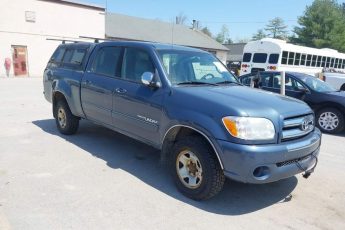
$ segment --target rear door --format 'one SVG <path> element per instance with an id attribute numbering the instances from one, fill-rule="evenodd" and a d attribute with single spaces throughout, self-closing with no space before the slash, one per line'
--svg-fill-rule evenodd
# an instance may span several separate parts
<path id="1" fill-rule="evenodd" d="M 84 76 L 81 83 L 81 100 L 85 116 L 90 119 L 106 125 L 112 125 L 112 117 L 113 95 L 116 84 L 115 78 L 120 76 L 120 66 L 123 48 L 114 46 L 105 46 L 99 48 L 95 51 L 95 55 L 93 55 L 93 60 L 90 60 L 90 63 Z"/>
<path id="2" fill-rule="evenodd" d="M 162 88 L 153 89 L 141 83 L 141 77 L 144 72 L 148 72 L 155 73 L 156 68 L 148 52 L 138 48 L 126 48 L 124 54 L 121 75 L 121 79 L 117 79 L 113 102 L 113 125 L 131 135 L 152 143 L 159 141 L 159 133 L 158 131 L 162 114 L 162 104 L 164 92 Z"/>

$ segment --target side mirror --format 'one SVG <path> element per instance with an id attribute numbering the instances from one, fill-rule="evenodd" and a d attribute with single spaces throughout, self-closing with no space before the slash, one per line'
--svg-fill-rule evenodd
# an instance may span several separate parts
<path id="1" fill-rule="evenodd" d="M 141 80 L 143 84 L 149 87 L 157 88 L 160 87 L 160 83 L 155 81 L 155 75 L 153 73 L 149 72 L 144 72 L 141 77 Z"/>

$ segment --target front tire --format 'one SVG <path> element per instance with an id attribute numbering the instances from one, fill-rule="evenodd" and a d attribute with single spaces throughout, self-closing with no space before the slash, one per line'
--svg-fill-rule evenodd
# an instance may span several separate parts
<path id="1" fill-rule="evenodd" d="M 317 116 L 317 120 L 316 122 L 318 127 L 322 132 L 334 134 L 341 132 L 344 128 L 344 115 L 338 110 L 334 108 L 325 108 L 318 111 Z"/>
<path id="2" fill-rule="evenodd" d="M 214 196 L 222 190 L 224 184 L 225 178 L 223 171 L 214 152 L 206 141 L 199 137 L 191 136 L 177 141 L 174 146 L 172 154 L 171 167 L 172 175 L 175 183 L 179 191 L 186 196 L 195 200 L 205 200 Z"/>
<path id="3" fill-rule="evenodd" d="M 78 129 L 79 125 L 79 118 L 75 116 L 71 113 L 70 109 L 66 101 L 62 100 L 61 100 L 59 101 L 58 101 L 54 110 L 55 112 L 55 118 L 57 127 L 60 133 L 64 134 L 65 135 L 71 135 L 76 133 Z"/>

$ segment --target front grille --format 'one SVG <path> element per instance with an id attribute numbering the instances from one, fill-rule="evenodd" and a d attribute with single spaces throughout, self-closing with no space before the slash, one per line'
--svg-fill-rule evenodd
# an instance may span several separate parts
<path id="1" fill-rule="evenodd" d="M 281 140 L 284 141 L 296 139 L 300 138 L 307 135 L 308 134 L 314 130 L 314 115 L 312 114 L 308 114 L 306 115 L 284 119 L 283 127 L 282 132 L 282 136 Z"/>
<path id="2" fill-rule="evenodd" d="M 306 155 L 306 156 L 294 159 L 282 162 L 276 163 L 277 167 L 280 167 L 289 165 L 294 164 L 300 161 L 302 161 L 310 157 L 311 157 L 312 154 L 308 154 L 310 155 Z"/>

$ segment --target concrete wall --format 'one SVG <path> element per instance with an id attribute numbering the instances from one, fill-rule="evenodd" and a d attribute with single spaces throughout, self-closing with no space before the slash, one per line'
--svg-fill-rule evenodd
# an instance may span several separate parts
<path id="1" fill-rule="evenodd" d="M 0 77 L 5 76 L 4 60 L 8 57 L 12 59 L 12 45 L 19 45 L 27 47 L 28 62 L 27 63 L 29 76 L 42 76 L 43 71 L 47 62 L 55 49 L 60 42 L 54 41 L 47 41 L 46 38 L 69 39 L 78 39 L 79 36 L 100 37 L 104 37 L 105 33 L 105 17 L 103 9 L 98 9 L 68 4 L 55 3 L 51 1 L 29 0 L 0 0 Z M 27 11 L 35 12 L 35 22 L 30 22 L 26 21 L 25 12 Z M 13 64 L 9 75 L 13 76 Z"/>

